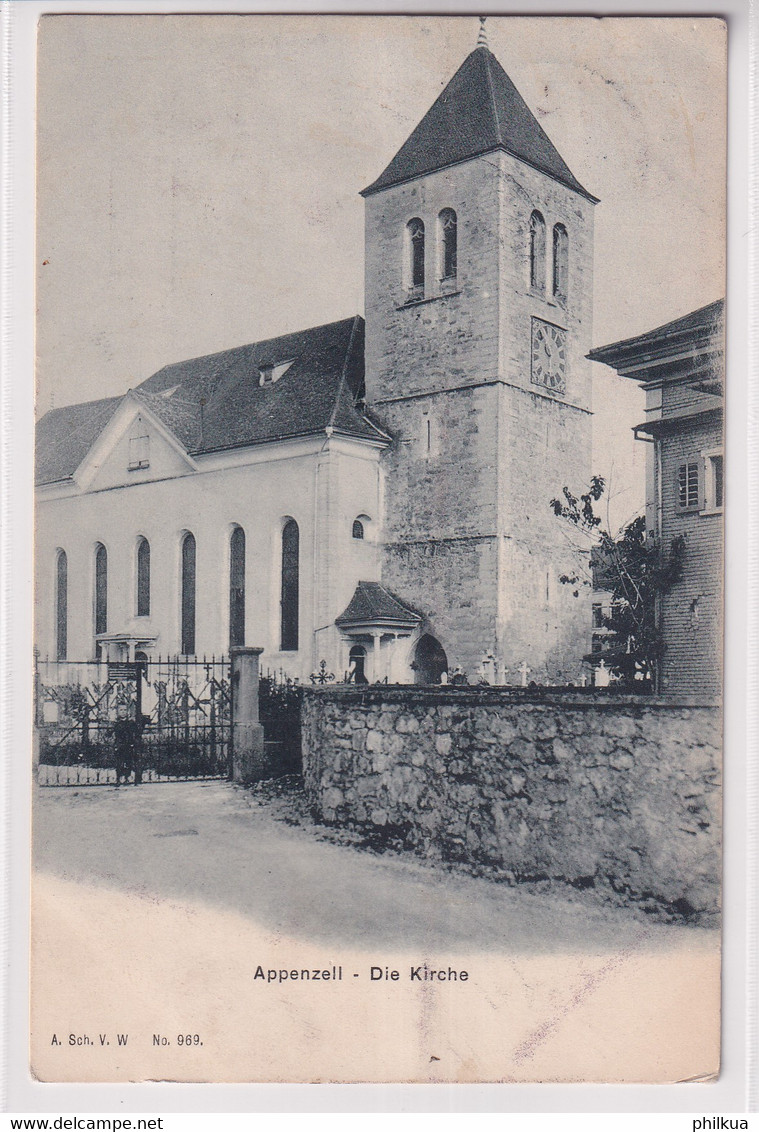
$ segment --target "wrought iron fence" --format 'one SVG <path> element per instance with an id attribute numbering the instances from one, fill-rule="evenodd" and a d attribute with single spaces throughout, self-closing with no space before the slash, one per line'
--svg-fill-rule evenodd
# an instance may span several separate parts
<path id="1" fill-rule="evenodd" d="M 116 783 L 114 731 L 120 710 L 136 722 L 140 739 L 137 760 L 143 782 L 226 777 L 230 775 L 232 748 L 232 712 L 230 671 L 227 657 L 156 657 L 129 664 L 36 660 L 36 717 L 40 738 L 39 779 L 40 785 L 92 785 Z"/>

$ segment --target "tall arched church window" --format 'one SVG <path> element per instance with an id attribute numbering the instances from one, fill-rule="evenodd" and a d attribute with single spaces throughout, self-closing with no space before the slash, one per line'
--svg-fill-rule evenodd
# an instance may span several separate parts
<path id="1" fill-rule="evenodd" d="M 425 280 L 425 226 L 421 219 L 413 218 L 407 223 L 408 286 L 411 291 L 417 293 L 423 293 Z"/>
<path id="2" fill-rule="evenodd" d="M 299 529 L 296 521 L 290 518 L 284 525 L 282 533 L 281 600 L 281 651 L 294 651 L 298 650 L 299 624 Z"/>
<path id="3" fill-rule="evenodd" d="M 357 518 L 353 521 L 352 528 L 352 539 L 363 540 L 365 536 L 364 525 L 361 519 Z"/>
<path id="4" fill-rule="evenodd" d="M 230 647 L 243 647 L 245 642 L 245 563 L 246 543 L 244 530 L 238 526 L 232 532 L 230 540 L 229 615 L 229 639 Z"/>
<path id="5" fill-rule="evenodd" d="M 108 570 L 107 553 L 106 549 L 102 544 L 98 544 L 95 553 L 95 635 L 107 633 L 108 617 L 108 581 L 107 576 Z"/>
<path id="6" fill-rule="evenodd" d="M 146 538 L 142 537 L 138 540 L 137 549 L 137 589 L 136 612 L 137 616 L 150 616 L 150 592 L 151 586 L 150 567 L 150 544 Z"/>
<path id="7" fill-rule="evenodd" d="M 181 653 L 185 655 L 194 655 L 195 651 L 196 622 L 196 542 L 192 532 L 187 532 L 183 538 L 181 548 Z"/>
<path id="8" fill-rule="evenodd" d="M 55 615 L 56 635 L 56 659 L 60 661 L 67 659 L 67 613 L 68 603 L 67 556 L 65 551 L 61 549 L 57 553 L 56 564 Z"/>
<path id="9" fill-rule="evenodd" d="M 566 303 L 568 296 L 568 236 L 566 228 L 561 224 L 555 224 L 553 231 L 553 296 L 562 303 Z"/>
<path id="10" fill-rule="evenodd" d="M 457 217 L 454 209 L 446 208 L 440 212 L 438 219 L 439 229 L 440 263 L 440 280 L 448 280 L 455 279 L 457 272 Z"/>
<path id="11" fill-rule="evenodd" d="M 530 220 L 530 285 L 534 289 L 544 293 L 545 287 L 545 269 L 546 243 L 545 222 L 541 213 L 537 210 L 532 213 Z"/>

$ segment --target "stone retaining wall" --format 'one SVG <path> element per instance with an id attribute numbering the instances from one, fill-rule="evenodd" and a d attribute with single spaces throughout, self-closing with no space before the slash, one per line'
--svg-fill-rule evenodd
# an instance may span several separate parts
<path id="1" fill-rule="evenodd" d="M 717 911 L 720 891 L 720 802 L 721 716 L 717 707 L 690 700 L 615 695 L 602 697 L 562 693 L 536 694 L 473 688 L 307 688 L 302 711 L 305 786 L 315 811 L 327 822 L 368 824 L 404 834 L 407 843 L 428 855 L 490 866 L 511 880 L 560 879 L 581 887 L 601 887 L 686 914 Z"/>

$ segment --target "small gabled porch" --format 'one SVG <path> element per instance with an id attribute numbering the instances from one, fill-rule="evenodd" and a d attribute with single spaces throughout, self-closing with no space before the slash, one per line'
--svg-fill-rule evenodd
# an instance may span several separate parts
<path id="1" fill-rule="evenodd" d="M 408 661 L 412 638 L 418 636 L 424 617 L 379 583 L 359 581 L 349 604 L 334 622 L 340 630 L 343 653 L 341 663 L 351 683 L 408 683 L 413 681 L 413 674 Z"/>

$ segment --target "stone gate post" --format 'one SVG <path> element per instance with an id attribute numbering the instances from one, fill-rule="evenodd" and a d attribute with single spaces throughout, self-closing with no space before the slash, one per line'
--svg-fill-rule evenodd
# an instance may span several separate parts
<path id="1" fill-rule="evenodd" d="M 234 782 L 247 783 L 262 777 L 264 765 L 264 732 L 259 720 L 259 658 L 264 649 L 252 647 L 235 647 L 231 649 L 232 678 L 232 738 L 233 746 L 232 777 Z"/>

